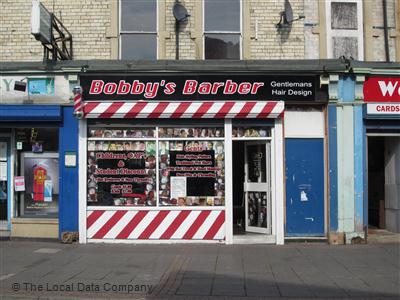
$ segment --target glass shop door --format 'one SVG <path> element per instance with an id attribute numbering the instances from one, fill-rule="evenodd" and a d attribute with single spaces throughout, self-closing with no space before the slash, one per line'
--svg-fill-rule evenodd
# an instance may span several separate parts
<path id="1" fill-rule="evenodd" d="M 271 184 L 270 179 L 271 175 L 270 164 L 270 141 L 262 141 L 252 142 L 245 142 L 245 180 L 244 184 L 245 202 L 245 206 L 246 232 L 271 234 L 271 207 L 270 194 Z"/>

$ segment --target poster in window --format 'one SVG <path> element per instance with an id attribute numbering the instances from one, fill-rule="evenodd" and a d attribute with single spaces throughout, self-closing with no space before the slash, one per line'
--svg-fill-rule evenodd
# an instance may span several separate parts
<path id="1" fill-rule="evenodd" d="M 58 185 L 59 171 L 58 158 L 51 157 L 52 153 L 47 156 L 43 154 L 38 157 L 25 157 L 24 160 L 23 171 L 25 182 L 25 190 L 22 194 L 24 206 L 24 217 L 33 217 L 58 218 L 58 205 L 59 183 Z M 48 191 L 46 191 L 46 181 L 51 181 L 51 201 L 49 201 Z M 49 187 L 49 183 L 47 183 L 47 190 Z"/>
<path id="2" fill-rule="evenodd" d="M 156 166 L 155 147 L 155 142 L 151 142 L 139 141 L 135 142 L 103 141 L 96 141 L 94 147 L 95 151 L 89 151 L 88 156 L 88 205 L 121 206 L 132 206 L 136 205 L 147 206 L 155 206 L 155 170 Z"/>
<path id="3" fill-rule="evenodd" d="M 183 177 L 171 176 L 171 198 L 175 198 L 177 199 L 181 197 L 186 197 L 187 195 L 187 190 L 186 185 L 187 187 L 187 182 L 186 177 Z"/>
<path id="4" fill-rule="evenodd" d="M 159 159 L 160 181 L 159 185 L 160 189 L 159 193 L 161 205 L 197 206 L 214 205 L 224 205 L 224 145 L 222 141 L 163 141 L 159 143 Z M 186 181 L 186 187 L 183 186 Z"/>

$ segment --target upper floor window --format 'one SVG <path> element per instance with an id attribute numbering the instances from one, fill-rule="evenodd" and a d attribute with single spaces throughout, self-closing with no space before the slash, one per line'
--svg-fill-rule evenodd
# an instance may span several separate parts
<path id="1" fill-rule="evenodd" d="M 120 0 L 120 59 L 144 59 L 153 60 L 157 59 L 157 0 Z"/>
<path id="2" fill-rule="evenodd" d="M 205 59 L 240 59 L 241 55 L 240 51 L 241 37 L 241 5 L 240 0 L 204 0 L 204 55 Z"/>
<path id="3" fill-rule="evenodd" d="M 337 58 L 344 55 L 346 57 L 352 57 L 357 60 L 363 60 L 363 31 L 362 8 L 362 0 L 326 0 L 327 30 L 327 46 L 328 58 Z"/>

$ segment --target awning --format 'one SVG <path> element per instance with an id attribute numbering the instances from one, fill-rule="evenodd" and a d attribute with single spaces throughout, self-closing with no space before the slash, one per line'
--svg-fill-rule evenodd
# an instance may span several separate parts
<path id="1" fill-rule="evenodd" d="M 284 105 L 284 101 L 208 101 L 202 102 L 198 101 L 172 102 L 143 101 L 129 102 L 97 102 L 93 101 L 84 103 L 84 118 L 145 118 L 149 119 L 168 118 L 174 119 L 183 118 L 204 119 L 211 118 L 222 119 L 226 118 L 230 119 L 239 118 L 254 118 L 258 119 L 269 118 L 278 118 L 283 117 Z"/>

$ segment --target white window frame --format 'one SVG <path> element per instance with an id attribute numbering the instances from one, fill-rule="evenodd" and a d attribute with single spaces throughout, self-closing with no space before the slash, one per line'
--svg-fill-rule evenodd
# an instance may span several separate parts
<path id="1" fill-rule="evenodd" d="M 239 0 L 240 8 L 240 13 L 239 11 L 240 18 L 239 23 L 240 21 L 240 31 L 206 31 L 205 28 L 205 1 L 203 0 L 202 3 L 202 19 L 203 29 L 202 27 L 203 34 L 202 43 L 203 43 L 202 47 L 203 51 L 202 56 L 203 60 L 210 60 L 205 57 L 205 38 L 206 34 L 238 34 L 239 36 L 239 59 L 242 60 L 243 58 L 243 9 L 243 5 L 242 0 Z"/>
<path id="2" fill-rule="evenodd" d="M 327 58 L 336 58 L 332 56 L 334 52 L 333 49 L 333 43 L 332 41 L 333 37 L 356 37 L 358 41 L 358 56 L 357 60 L 364 60 L 363 22 L 363 5 L 362 0 L 325 0 L 326 20 L 326 25 L 327 47 Z M 339 29 L 331 29 L 331 2 L 356 3 L 357 7 L 357 30 Z"/>
<path id="3" fill-rule="evenodd" d="M 159 34 L 158 36 L 159 28 L 159 0 L 156 0 L 156 30 L 154 31 L 126 31 L 128 30 L 123 31 L 122 28 L 122 18 L 121 9 L 122 5 L 121 4 L 121 0 L 119 0 L 118 5 L 118 51 L 118 55 L 119 59 L 122 59 L 122 40 L 121 36 L 125 34 L 127 35 L 130 34 L 155 34 L 156 38 L 156 60 L 160 59 L 159 58 Z"/>
<path id="4" fill-rule="evenodd" d="M 193 128 L 198 127 L 213 128 L 217 127 L 223 129 L 224 124 L 206 125 L 201 126 L 201 124 L 194 125 L 186 124 L 181 125 L 179 124 L 174 125 L 158 124 L 154 123 L 154 125 L 139 125 L 128 128 L 138 128 L 142 127 L 147 128 L 151 128 L 155 130 L 155 137 L 135 138 L 136 137 L 130 138 L 109 138 L 89 137 L 86 130 L 86 150 L 89 149 L 87 145 L 89 141 L 148 141 L 155 142 L 156 146 L 156 187 L 155 191 L 156 195 L 156 206 L 87 206 L 87 210 L 142 210 L 140 209 L 149 210 L 157 210 L 162 208 L 167 210 L 171 208 L 182 208 L 182 206 L 174 205 L 161 205 L 159 199 L 160 201 L 159 162 L 160 164 L 159 147 L 159 143 L 163 141 L 219 141 L 224 142 L 224 150 L 226 140 L 224 131 L 224 137 L 188 137 L 184 138 L 174 137 L 167 137 L 165 138 L 159 137 L 159 131 L 160 127 L 183 128 Z M 199 208 L 209 210 L 218 210 L 225 209 L 226 203 L 226 197 L 224 205 L 214 206 L 188 206 L 183 208 L 187 210 L 195 210 Z M 125 126 L 100 124 L 102 125 L 86 125 L 90 128 L 96 127 L 109 129 L 116 128 L 120 128 Z M 224 183 L 226 187 L 226 176 L 225 174 Z M 226 168 L 226 159 L 224 162 L 224 168 Z M 87 192 L 87 179 L 86 182 L 86 194 Z M 86 151 L 86 160 L 87 156 L 88 151 Z M 87 161 L 84 165 L 87 165 Z M 87 197 L 85 198 L 87 203 Z M 87 172 L 85 176 L 87 177 Z"/>

